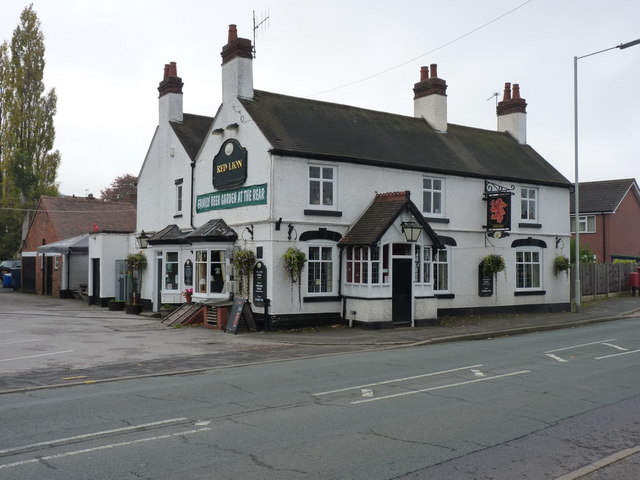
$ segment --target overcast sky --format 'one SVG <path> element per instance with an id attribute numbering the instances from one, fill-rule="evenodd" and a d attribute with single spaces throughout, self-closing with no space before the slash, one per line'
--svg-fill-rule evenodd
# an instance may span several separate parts
<path id="1" fill-rule="evenodd" d="M 367 0 L 278 0 L 249 2 L 212 0 L 33 0 L 45 38 L 46 52 L 45 87 L 57 89 L 58 101 L 55 148 L 61 151 L 60 193 L 98 196 L 117 176 L 127 173 L 138 174 L 158 120 L 157 85 L 162 80 L 164 64 L 174 60 L 184 82 L 184 112 L 214 116 L 221 100 L 220 52 L 227 39 L 228 24 L 237 24 L 240 37 L 253 38 L 252 10 L 259 19 L 269 14 L 268 26 L 257 31 L 254 88 L 406 115 L 413 115 L 413 86 L 419 79 L 420 66 L 437 63 L 439 76 L 448 82 L 448 122 L 494 130 L 496 123 L 494 91 L 502 93 L 505 82 L 518 83 L 527 102 L 527 142 L 573 182 L 574 178 L 573 121 L 573 58 L 640 38 L 640 1 L 636 0 Z M 579 61 L 580 181 L 640 177 L 640 45 L 623 50 L 616 49 Z M 26 1 L 1 0 L 0 40 L 10 40 Z"/>

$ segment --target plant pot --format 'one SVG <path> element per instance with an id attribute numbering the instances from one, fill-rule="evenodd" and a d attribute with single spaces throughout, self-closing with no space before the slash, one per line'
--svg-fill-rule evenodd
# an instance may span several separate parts
<path id="1" fill-rule="evenodd" d="M 120 311 L 124 310 L 125 306 L 125 302 L 123 301 L 118 301 L 110 300 L 112 301 L 108 301 L 107 306 L 109 311 Z"/>
<path id="2" fill-rule="evenodd" d="M 142 305 L 140 304 L 128 304 L 126 305 L 125 306 L 125 310 L 127 314 L 138 315 L 141 313 L 142 309 Z"/>

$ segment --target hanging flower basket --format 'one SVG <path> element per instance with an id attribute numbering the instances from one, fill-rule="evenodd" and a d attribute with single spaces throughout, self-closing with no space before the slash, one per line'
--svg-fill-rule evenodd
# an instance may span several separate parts
<path id="1" fill-rule="evenodd" d="M 298 285 L 298 301 L 301 306 L 301 275 L 307 261 L 305 253 L 299 249 L 294 247 L 289 247 L 285 252 L 282 258 L 283 258 L 284 267 L 289 275 L 291 282 L 291 299 L 293 304 L 293 285 L 297 283 Z"/>
<path id="2" fill-rule="evenodd" d="M 491 254 L 486 256 L 482 259 L 481 263 L 483 274 L 487 275 L 496 276 L 500 272 L 504 271 L 506 267 L 504 259 L 501 255 Z"/>
<path id="3" fill-rule="evenodd" d="M 253 267 L 256 262 L 256 258 L 254 252 L 248 249 L 241 249 L 234 254 L 232 261 L 237 270 L 239 277 L 239 283 L 240 295 L 244 297 L 248 297 L 250 286 L 250 280 Z"/>
<path id="4" fill-rule="evenodd" d="M 559 275 L 557 274 L 563 271 L 566 271 L 568 276 L 568 271 L 570 267 L 570 259 L 565 256 L 558 255 L 555 257 L 554 264 L 554 275 Z"/>

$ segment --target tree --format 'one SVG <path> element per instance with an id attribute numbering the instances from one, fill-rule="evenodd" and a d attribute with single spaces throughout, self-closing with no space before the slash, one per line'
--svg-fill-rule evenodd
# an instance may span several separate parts
<path id="1" fill-rule="evenodd" d="M 137 190 L 137 177 L 130 174 L 125 174 L 114 179 L 110 186 L 101 191 L 101 197 L 103 200 L 116 201 L 122 201 L 134 203 L 136 198 Z"/>
<path id="2" fill-rule="evenodd" d="M 20 237 L 23 215 L 17 212 L 35 208 L 40 195 L 58 195 L 57 173 L 60 162 L 60 152 L 52 150 L 55 137 L 53 118 L 56 112 L 57 100 L 54 88 L 45 94 L 43 79 L 45 63 L 44 37 L 40 29 L 40 22 L 31 4 L 22 11 L 19 24 L 14 32 L 10 43 L 4 42 L 0 47 L 0 202 L 2 208 L 0 216 L 0 257 L 5 258 L 16 254 L 20 246 Z"/>

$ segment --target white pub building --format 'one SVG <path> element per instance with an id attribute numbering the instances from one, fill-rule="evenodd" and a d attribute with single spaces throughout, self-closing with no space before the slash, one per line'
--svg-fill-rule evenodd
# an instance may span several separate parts
<path id="1" fill-rule="evenodd" d="M 193 302 L 214 303 L 240 294 L 232 257 L 240 250 L 254 251 L 263 276 L 260 302 L 254 302 L 254 288 L 247 294 L 260 321 L 266 297 L 270 302 L 267 319 L 271 327 L 298 326 L 342 321 L 371 328 L 429 324 L 441 316 L 476 313 L 569 310 L 569 276 L 554 271 L 556 256 L 569 256 L 569 181 L 526 143 L 526 101 L 520 97 L 519 86 L 506 84 L 502 101 L 497 105 L 498 129 L 491 131 L 448 123 L 446 82 L 438 77 L 436 65 L 422 68 L 420 81 L 413 86 L 415 115 L 411 117 L 255 90 L 252 71 L 253 52 L 250 40 L 238 37 L 234 24 L 222 52 L 222 103 L 213 117 L 183 113 L 182 82 L 175 63 L 166 64 L 159 90 L 159 123 L 138 178 L 137 237 L 148 238 L 142 297 L 148 307 L 157 311 L 163 303 L 184 303 L 183 291 L 193 288 Z M 299 284 L 293 284 L 282 260 L 290 246 L 303 252 L 307 260 Z M 480 267 L 489 254 L 504 261 L 505 269 L 496 274 Z"/>

